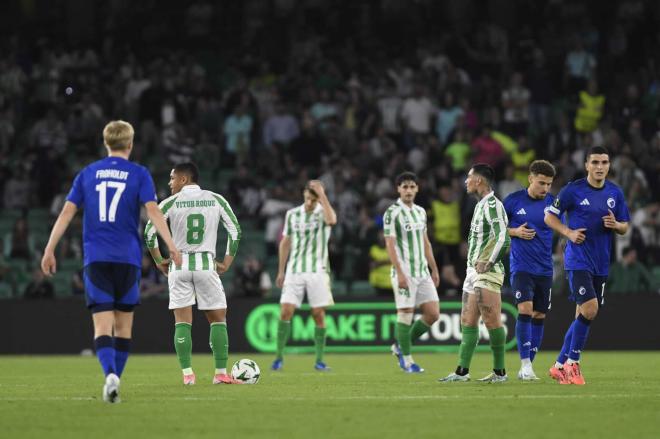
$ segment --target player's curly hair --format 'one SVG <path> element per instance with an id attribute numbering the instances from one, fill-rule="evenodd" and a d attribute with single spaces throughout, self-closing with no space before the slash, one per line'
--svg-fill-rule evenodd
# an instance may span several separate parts
<path id="1" fill-rule="evenodd" d="M 555 177 L 556 173 L 555 167 L 549 162 L 545 160 L 536 160 L 531 163 L 529 168 L 529 172 L 534 175 L 541 175 L 549 177 Z"/>

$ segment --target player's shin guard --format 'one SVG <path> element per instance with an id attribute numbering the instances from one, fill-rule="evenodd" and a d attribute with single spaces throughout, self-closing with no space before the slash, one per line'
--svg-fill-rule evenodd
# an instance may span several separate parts
<path id="1" fill-rule="evenodd" d="M 326 327 L 316 327 L 315 330 L 314 340 L 316 356 L 316 363 L 323 362 L 323 356 L 325 347 L 326 339 Z"/>
<path id="2" fill-rule="evenodd" d="M 530 361 L 534 361 L 535 356 L 539 352 L 541 344 L 543 338 L 544 328 L 544 319 L 532 318 L 531 325 L 531 342 L 530 357 Z"/>
<path id="3" fill-rule="evenodd" d="M 405 323 L 397 322 L 395 335 L 401 351 L 401 355 L 407 356 L 411 355 L 411 325 Z"/>
<path id="4" fill-rule="evenodd" d="M 180 322 L 175 325 L 174 343 L 177 356 L 179 362 L 182 370 L 191 368 L 191 360 L 192 344 L 191 329 L 192 325 L 190 323 Z"/>
<path id="5" fill-rule="evenodd" d="M 127 338 L 116 337 L 114 338 L 115 360 L 115 368 L 117 376 L 121 377 L 127 361 L 130 351 L 131 339 Z"/>
<path id="6" fill-rule="evenodd" d="M 291 322 L 289 321 L 280 320 L 278 324 L 277 339 L 277 355 L 276 353 L 278 359 L 282 359 L 284 351 L 286 345 L 290 334 L 291 328 Z"/>
<path id="7" fill-rule="evenodd" d="M 228 358 L 228 336 L 226 322 L 215 322 L 210 325 L 210 330 L 209 343 L 213 353 L 215 368 L 218 369 L 226 369 Z"/>
<path id="8" fill-rule="evenodd" d="M 579 362 L 581 352 L 583 349 L 587 339 L 591 322 L 591 321 L 581 314 L 580 313 L 572 325 L 573 331 L 568 357 L 570 361 L 568 362 Z"/>
<path id="9" fill-rule="evenodd" d="M 429 330 L 430 326 L 428 325 L 420 318 L 413 323 L 411 330 L 411 341 L 414 341 L 418 339 Z"/>
<path id="10" fill-rule="evenodd" d="M 568 354 L 571 346 L 571 342 L 573 334 L 573 329 L 575 320 L 569 327 L 565 335 L 564 341 L 560 352 L 556 360 L 556 364 L 563 365 L 568 359 Z"/>
<path id="11" fill-rule="evenodd" d="M 115 364 L 115 350 L 113 346 L 113 340 L 111 336 L 104 335 L 98 337 L 94 340 L 94 344 L 97 357 L 102 367 L 105 377 L 111 373 L 116 373 Z"/>
<path id="12" fill-rule="evenodd" d="M 519 353 L 521 360 L 526 360 L 530 359 L 530 351 L 532 343 L 531 338 L 531 315 L 525 314 L 519 314 L 517 318 L 515 330 L 518 346 Z"/>
<path id="13" fill-rule="evenodd" d="M 462 338 L 459 350 L 459 366 L 465 369 L 469 369 L 474 352 L 478 342 L 478 327 L 464 326 L 462 328 Z"/>
<path id="14" fill-rule="evenodd" d="M 493 370 L 501 370 L 505 369 L 504 361 L 505 345 L 505 341 L 506 337 L 504 327 L 498 327 L 500 328 L 491 329 L 489 330 L 490 340 L 491 349 L 493 354 Z"/>

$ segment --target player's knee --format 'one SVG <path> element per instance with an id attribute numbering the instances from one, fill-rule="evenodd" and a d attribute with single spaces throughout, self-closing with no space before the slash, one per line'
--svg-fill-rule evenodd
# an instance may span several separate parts
<path id="1" fill-rule="evenodd" d="M 532 315 L 533 311 L 533 307 L 532 302 L 528 301 L 526 302 L 519 303 L 517 307 L 520 314 L 531 315 Z"/>
<path id="2" fill-rule="evenodd" d="M 282 307 L 280 314 L 280 320 L 289 321 L 290 321 L 293 316 L 294 312 L 293 308 L 286 307 Z"/>
<path id="3" fill-rule="evenodd" d="M 598 308 L 596 307 L 584 307 L 580 310 L 580 314 L 582 314 L 586 319 L 590 320 L 594 320 L 596 317 L 598 313 Z"/>
<path id="4" fill-rule="evenodd" d="M 426 324 L 430 326 L 431 325 L 438 321 L 439 317 L 439 311 L 434 310 L 432 311 L 428 311 L 423 315 L 423 319 Z"/>
<path id="5" fill-rule="evenodd" d="M 398 310 L 397 313 L 397 322 L 402 324 L 411 325 L 413 321 L 413 317 L 414 315 L 412 311 L 402 310 Z"/>
<path id="6" fill-rule="evenodd" d="M 324 326 L 325 318 L 325 310 L 322 308 L 312 308 L 311 313 L 314 320 L 317 326 Z"/>

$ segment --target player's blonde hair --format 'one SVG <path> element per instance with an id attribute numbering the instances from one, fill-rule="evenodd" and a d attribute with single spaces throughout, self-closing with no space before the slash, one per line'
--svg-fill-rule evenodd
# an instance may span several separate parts
<path id="1" fill-rule="evenodd" d="M 125 150 L 132 144 L 134 136 L 134 130 L 131 124 L 122 120 L 108 122 L 103 131 L 104 144 L 111 150 L 114 151 Z"/>

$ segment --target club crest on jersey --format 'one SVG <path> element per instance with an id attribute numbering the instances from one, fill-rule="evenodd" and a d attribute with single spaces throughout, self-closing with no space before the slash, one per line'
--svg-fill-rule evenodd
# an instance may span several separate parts
<path id="1" fill-rule="evenodd" d="M 607 199 L 607 204 L 610 209 L 614 208 L 616 204 L 615 199 L 611 197 Z"/>

